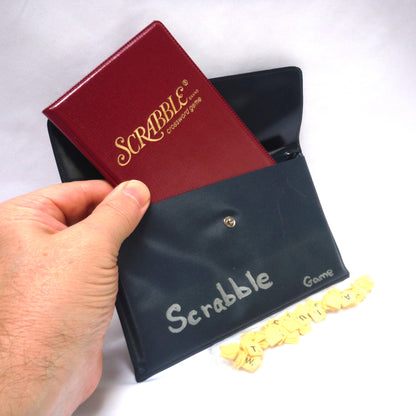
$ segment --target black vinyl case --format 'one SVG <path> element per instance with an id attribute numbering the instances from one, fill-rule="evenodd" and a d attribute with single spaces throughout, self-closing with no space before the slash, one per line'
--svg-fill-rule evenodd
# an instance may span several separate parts
<path id="1" fill-rule="evenodd" d="M 326 220 L 299 143 L 299 136 L 302 114 L 302 74 L 299 68 L 287 67 L 211 79 L 212 83 L 275 160 L 276 165 L 210 185 L 151 205 L 143 220 L 122 246 L 119 257 L 120 280 L 117 309 L 126 339 L 137 381 L 141 381 L 240 330 L 310 295 L 346 278 L 348 274 Z M 48 121 L 48 130 L 62 182 L 101 178 L 100 174 L 54 125 Z"/>

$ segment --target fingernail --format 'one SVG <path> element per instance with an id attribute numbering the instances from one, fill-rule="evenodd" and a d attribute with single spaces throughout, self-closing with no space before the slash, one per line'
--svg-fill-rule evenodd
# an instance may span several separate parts
<path id="1" fill-rule="evenodd" d="M 142 207 L 146 206 L 150 200 L 150 192 L 147 186 L 143 183 L 139 181 L 135 180 L 130 180 L 132 181 L 127 182 L 125 186 L 122 189 L 125 194 L 135 199 L 139 206 Z"/>

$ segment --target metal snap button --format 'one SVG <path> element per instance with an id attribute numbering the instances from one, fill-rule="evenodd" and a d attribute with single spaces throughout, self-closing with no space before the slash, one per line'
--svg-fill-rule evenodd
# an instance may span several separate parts
<path id="1" fill-rule="evenodd" d="M 235 218 L 231 216 L 228 216 L 224 218 L 224 223 L 226 227 L 230 228 L 234 228 L 236 224 L 236 222 Z"/>

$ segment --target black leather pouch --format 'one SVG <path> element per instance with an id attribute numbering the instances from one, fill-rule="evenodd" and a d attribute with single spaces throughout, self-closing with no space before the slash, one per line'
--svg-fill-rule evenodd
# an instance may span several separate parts
<path id="1" fill-rule="evenodd" d="M 213 84 L 277 162 L 276 165 L 227 180 L 153 204 L 138 227 L 122 246 L 119 258 L 120 282 L 117 309 L 127 342 L 137 381 L 141 381 L 245 327 L 348 276 L 323 212 L 299 144 L 299 134 L 302 112 L 302 77 L 299 68 L 290 67 L 212 79 Z M 55 126 L 48 121 L 48 129 L 62 181 L 91 179 L 102 177 Z"/>

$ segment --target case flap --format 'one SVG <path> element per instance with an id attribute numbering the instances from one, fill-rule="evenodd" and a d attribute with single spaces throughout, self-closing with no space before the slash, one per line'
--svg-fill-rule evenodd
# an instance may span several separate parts
<path id="1" fill-rule="evenodd" d="M 141 380 L 214 343 L 243 327 L 247 326 L 308 295 L 348 276 L 324 216 L 303 156 L 254 172 L 224 181 L 151 205 L 147 214 L 137 229 L 123 244 L 120 254 L 120 284 L 118 309 L 127 338 L 136 373 L 137 380 Z M 228 228 L 223 221 L 228 216 L 235 220 L 235 227 Z"/>

